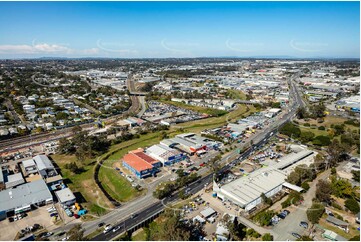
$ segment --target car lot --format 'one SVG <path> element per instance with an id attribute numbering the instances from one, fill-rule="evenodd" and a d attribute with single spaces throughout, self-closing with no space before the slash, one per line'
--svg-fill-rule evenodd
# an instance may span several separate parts
<path id="1" fill-rule="evenodd" d="M 7 219 L 2 221 L 0 221 L 0 240 L 14 240 L 15 237 L 18 232 L 30 226 L 33 226 L 34 224 L 38 224 L 44 227 L 44 229 L 48 230 L 49 231 L 54 229 L 59 226 L 53 224 L 52 219 L 47 210 L 47 209 L 51 207 L 52 205 L 48 206 L 41 207 L 32 211 L 27 212 L 27 216 L 19 220 L 11 222 Z"/>

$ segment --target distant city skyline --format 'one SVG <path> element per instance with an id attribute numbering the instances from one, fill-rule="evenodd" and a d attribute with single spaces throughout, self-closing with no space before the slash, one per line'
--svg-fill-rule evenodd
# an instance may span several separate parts
<path id="1" fill-rule="evenodd" d="M 126 58 L 215 57 L 279 57 L 302 58 L 360 58 L 360 2 L 352 2 L 0 2 L 0 58 L 24 58 L 57 57 L 79 58 L 84 57 Z"/>

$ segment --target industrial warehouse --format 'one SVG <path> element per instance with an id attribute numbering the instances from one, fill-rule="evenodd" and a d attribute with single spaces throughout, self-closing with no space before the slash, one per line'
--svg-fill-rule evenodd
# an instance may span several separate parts
<path id="1" fill-rule="evenodd" d="M 247 176 L 243 176 L 229 183 L 222 186 L 214 182 L 213 185 L 213 190 L 217 197 L 224 201 L 228 200 L 246 210 L 244 211 L 249 211 L 257 206 L 257 205 L 262 203 L 261 195 L 263 194 L 267 197 L 271 197 L 281 192 L 283 188 L 294 190 L 299 192 L 303 190 L 301 187 L 286 182 L 287 175 L 292 169 L 295 164 L 306 162 L 308 157 L 313 157 L 314 151 L 309 150 L 298 146 L 295 146 L 292 153 L 277 160 L 277 163 L 271 166 L 258 169 Z"/>
<path id="2" fill-rule="evenodd" d="M 5 219 L 11 214 L 15 214 L 31 210 L 32 206 L 36 206 L 48 204 L 53 202 L 53 197 L 48 188 L 44 180 L 41 179 L 30 183 L 23 184 L 11 189 L 5 190 L 0 192 L 0 220 Z"/>

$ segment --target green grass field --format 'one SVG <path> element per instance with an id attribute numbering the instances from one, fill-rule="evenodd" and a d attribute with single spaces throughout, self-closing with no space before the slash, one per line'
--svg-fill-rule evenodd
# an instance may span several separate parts
<path id="1" fill-rule="evenodd" d="M 137 233 L 131 237 L 132 241 L 146 241 L 146 234 L 144 230 L 145 229 L 141 229 L 135 232 Z"/>
<path id="2" fill-rule="evenodd" d="M 97 215 L 102 215 L 107 211 L 102 207 L 111 207 L 111 205 L 108 201 L 104 195 L 96 185 L 93 179 L 93 171 L 95 160 L 87 160 L 83 162 L 77 162 L 78 165 L 83 167 L 84 171 L 79 174 L 73 174 L 72 172 L 65 168 L 65 164 L 72 162 L 76 162 L 75 155 L 63 155 L 57 154 L 50 156 L 54 161 L 61 169 L 61 173 L 66 185 L 75 193 L 79 192 L 86 201 L 80 204 L 85 208 L 92 214 Z"/>
<path id="3" fill-rule="evenodd" d="M 231 99 L 235 99 L 246 100 L 246 94 L 242 92 L 243 91 L 229 89 L 228 91 L 227 89 L 227 92 Z"/>

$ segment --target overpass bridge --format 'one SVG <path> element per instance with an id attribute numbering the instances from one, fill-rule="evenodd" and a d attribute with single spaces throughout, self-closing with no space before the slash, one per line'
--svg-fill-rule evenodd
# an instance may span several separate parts
<path id="1" fill-rule="evenodd" d="M 147 93 L 143 92 L 135 91 L 131 91 L 128 93 L 132 96 L 146 96 Z"/>

